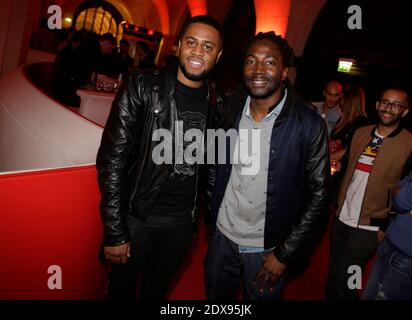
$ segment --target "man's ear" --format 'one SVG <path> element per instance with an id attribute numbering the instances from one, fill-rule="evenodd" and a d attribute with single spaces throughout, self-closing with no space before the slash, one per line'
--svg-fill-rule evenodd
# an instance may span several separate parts
<path id="1" fill-rule="evenodd" d="M 219 60 L 221 56 L 222 52 L 222 50 L 220 50 L 217 57 L 216 62 L 216 64 Z"/>
<path id="2" fill-rule="evenodd" d="M 409 110 L 409 108 L 408 108 L 404 110 L 402 114 L 402 117 L 404 117 L 408 114 Z"/>
<path id="3" fill-rule="evenodd" d="M 177 52 L 177 56 L 181 55 L 180 54 L 181 44 L 181 40 L 179 40 L 178 45 Z"/>
<path id="4" fill-rule="evenodd" d="M 282 81 L 286 79 L 288 75 L 289 68 L 284 68 L 282 71 L 281 79 Z"/>

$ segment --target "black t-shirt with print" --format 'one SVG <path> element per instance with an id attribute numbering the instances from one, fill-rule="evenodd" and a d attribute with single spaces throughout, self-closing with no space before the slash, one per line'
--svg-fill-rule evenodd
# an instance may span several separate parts
<path id="1" fill-rule="evenodd" d="M 193 210 L 196 191 L 196 173 L 198 164 L 189 164 L 185 161 L 185 157 L 182 157 L 184 163 L 180 164 L 176 164 L 174 159 L 174 169 L 171 174 L 162 187 L 154 202 L 151 214 L 174 216 L 186 216 Z M 183 138 L 187 130 L 192 129 L 198 129 L 204 132 L 206 122 L 208 106 L 206 85 L 199 88 L 192 88 L 185 85 L 178 81 L 176 91 L 176 102 L 178 114 L 178 121 L 183 121 L 183 132 L 179 132 L 180 136 L 179 141 L 183 141 L 183 148 L 179 149 L 183 151 L 190 145 L 193 149 L 195 138 L 191 141 L 184 141 Z M 197 143 L 203 143 L 203 138 L 198 136 Z M 193 156 L 198 149 L 194 148 Z M 172 137 L 174 141 L 176 137 Z"/>

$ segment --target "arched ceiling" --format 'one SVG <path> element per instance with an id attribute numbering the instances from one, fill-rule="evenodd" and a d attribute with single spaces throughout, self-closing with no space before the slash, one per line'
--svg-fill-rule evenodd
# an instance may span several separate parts
<path id="1" fill-rule="evenodd" d="M 207 12 L 215 18 L 223 25 L 228 12 L 235 0 L 105 0 L 115 6 L 125 19 L 133 24 L 156 30 L 161 32 L 165 35 L 176 37 L 179 33 L 185 20 L 188 15 L 200 13 L 206 8 Z M 258 5 L 257 20 L 262 21 L 269 19 L 271 27 L 273 23 L 273 9 L 276 5 L 284 9 L 282 13 L 285 19 L 289 18 L 289 24 L 286 19 L 281 33 L 285 33 L 287 25 L 287 35 L 291 42 L 296 48 L 297 54 L 301 55 L 312 25 L 322 7 L 327 0 L 312 0 L 310 5 L 306 0 L 254 0 L 255 6 Z M 74 11 L 83 1 L 81 0 L 61 0 L 64 10 L 65 16 L 73 15 Z M 45 2 L 52 0 L 42 0 Z M 279 17 L 274 20 L 279 21 Z"/>
<path id="2" fill-rule="evenodd" d="M 226 14 L 234 0 L 222 0 L 218 1 L 214 0 L 143 0 L 139 1 L 133 0 L 107 0 L 117 8 L 124 16 L 126 20 L 130 21 L 134 24 L 154 29 L 161 32 L 166 35 L 177 36 L 188 12 L 195 14 L 202 13 L 206 9 L 209 14 L 213 16 L 219 21 L 223 23 Z"/>
<path id="3" fill-rule="evenodd" d="M 126 19 L 136 25 L 154 29 L 154 30 L 159 31 L 166 35 L 175 35 L 179 31 L 177 26 L 181 25 L 181 21 L 184 20 L 185 14 L 188 9 L 186 0 L 143 0 L 139 1 L 133 0 L 107 0 L 118 8 L 121 13 L 120 7 L 124 8 L 130 18 Z"/>
<path id="4" fill-rule="evenodd" d="M 162 8 L 161 2 L 165 2 L 165 0 L 145 0 L 141 1 L 131 0 L 106 0 L 113 4 L 120 12 L 122 7 L 127 14 L 124 18 L 136 25 L 154 29 L 154 30 L 163 32 L 168 31 L 169 26 L 162 27 L 161 18 L 161 14 L 165 15 L 164 14 L 164 5 Z M 158 9 L 159 5 L 161 9 L 159 13 Z M 126 18 L 128 16 L 130 16 L 130 20 Z M 166 19 L 168 22 L 168 17 Z"/>
<path id="5" fill-rule="evenodd" d="M 119 0 L 105 0 L 115 6 L 122 15 L 124 19 L 132 23 L 134 23 L 134 22 L 133 15 L 132 17 L 130 10 L 129 12 L 129 7 L 127 3 L 127 1 Z"/>

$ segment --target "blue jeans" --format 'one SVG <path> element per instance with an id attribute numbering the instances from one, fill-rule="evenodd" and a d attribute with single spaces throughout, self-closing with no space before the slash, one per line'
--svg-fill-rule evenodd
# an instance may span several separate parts
<path id="1" fill-rule="evenodd" d="M 385 239 L 378 249 L 378 255 L 368 279 L 362 298 L 364 300 L 412 300 L 412 257 L 408 256 L 403 253 L 395 246 Z"/>
<path id="2" fill-rule="evenodd" d="M 281 294 L 284 286 L 284 275 L 280 278 L 273 292 L 266 288 L 262 291 L 254 284 L 256 277 L 262 266 L 265 260 L 265 252 L 255 253 L 239 253 L 239 246 L 226 237 L 218 230 L 218 229 L 210 240 L 207 255 L 205 259 L 205 276 L 207 299 L 212 300 L 231 300 L 235 299 L 242 283 L 243 287 L 243 299 L 248 300 L 271 300 L 280 299 Z"/>

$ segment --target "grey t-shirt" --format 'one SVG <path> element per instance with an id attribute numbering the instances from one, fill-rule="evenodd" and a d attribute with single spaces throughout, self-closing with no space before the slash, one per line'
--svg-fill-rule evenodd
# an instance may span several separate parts
<path id="1" fill-rule="evenodd" d="M 341 109 L 337 105 L 326 114 L 323 111 L 324 102 L 313 102 L 312 104 L 316 107 L 319 114 L 325 119 L 327 125 L 328 133 L 329 137 L 331 133 L 337 122 L 340 118 L 342 114 Z"/>
<path id="2" fill-rule="evenodd" d="M 241 156 L 238 164 L 233 164 L 231 174 L 218 215 L 217 226 L 222 233 L 229 239 L 237 244 L 243 246 L 264 248 L 264 230 L 266 209 L 267 189 L 267 182 L 269 158 L 272 129 L 275 121 L 282 109 L 286 99 L 287 91 L 280 103 L 260 122 L 254 121 L 249 109 L 250 97 L 246 100 L 239 126 L 239 133 L 238 138 L 240 142 L 240 152 L 248 152 L 249 156 L 253 156 L 252 161 L 259 161 L 259 170 L 254 174 L 245 174 L 244 168 L 251 166 L 251 163 L 243 162 Z M 253 140 L 251 130 L 260 130 L 259 141 Z M 252 154 L 254 143 L 258 143 L 260 148 L 260 153 Z M 248 150 L 242 150 L 242 142 L 248 147 Z M 242 131 L 247 134 L 247 143 L 241 139 L 246 139 L 246 134 L 242 135 Z M 252 166 L 257 165 L 254 162 Z"/>

